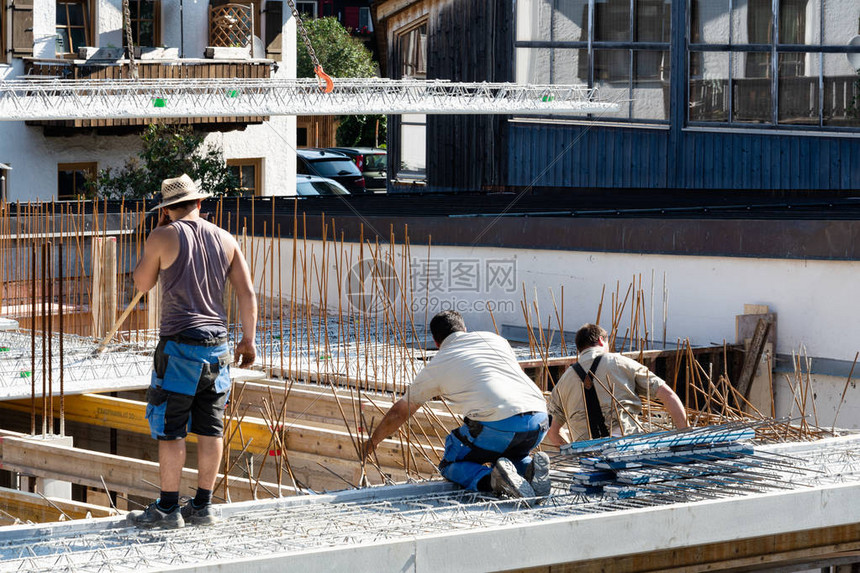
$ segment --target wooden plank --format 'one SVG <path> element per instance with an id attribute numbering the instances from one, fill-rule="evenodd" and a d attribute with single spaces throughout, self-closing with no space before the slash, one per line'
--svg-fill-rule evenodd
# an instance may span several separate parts
<path id="1" fill-rule="evenodd" d="M 287 401 L 287 420 L 317 421 L 337 425 L 342 429 L 344 415 L 351 428 L 357 427 L 353 402 L 356 397 L 355 393 L 344 390 L 335 391 L 330 388 L 309 385 L 299 388 L 294 383 L 290 388 Z M 264 382 L 243 382 L 244 390 L 237 386 L 234 396 L 242 395 L 242 406 L 250 406 L 252 413 L 260 411 L 265 400 L 276 411 L 280 411 L 284 403 L 285 394 L 283 385 Z M 452 415 L 439 403 L 432 402 L 427 404 L 431 410 L 431 415 L 422 408 L 409 420 L 416 432 L 422 429 L 431 437 L 439 433 L 443 440 L 447 433 L 461 424 L 460 420 Z M 381 418 L 390 408 L 392 404 L 390 395 L 363 392 L 360 411 L 363 415 L 366 423 L 371 424 L 374 419 L 377 425 Z M 439 427 L 441 422 L 445 430 Z"/>
<path id="2" fill-rule="evenodd" d="M 25 492 L 7 488 L 0 488 L 0 508 L 3 512 L 0 516 L 0 525 L 10 525 L 13 521 L 7 516 L 11 515 L 23 521 L 31 521 L 37 523 L 55 522 L 70 519 L 96 518 L 113 516 L 119 513 L 111 508 L 77 501 L 57 498 L 45 498 L 35 493 Z"/>
<path id="3" fill-rule="evenodd" d="M 813 568 L 801 566 L 810 563 L 837 562 L 849 552 L 860 550 L 860 524 L 848 525 L 729 541 L 683 548 L 662 550 L 600 560 L 582 561 L 517 570 L 523 573 L 622 573 L 667 572 L 688 573 L 730 570 L 734 571 L 787 570 L 775 568 L 782 566 L 795 568 L 789 570 L 805 570 Z"/>
<path id="4" fill-rule="evenodd" d="M 126 430 L 132 432 L 146 434 L 150 432 L 145 416 L 146 403 L 92 394 L 74 396 L 67 396 L 65 402 L 65 419 L 72 421 Z M 284 428 L 284 439 L 288 450 L 358 461 L 352 436 L 348 432 L 295 423 Z M 269 453 L 272 431 L 262 419 L 245 416 L 241 423 L 241 435 L 250 453 Z M 401 467 L 405 455 L 398 440 L 390 439 L 384 441 L 377 449 L 376 454 L 381 465 L 392 468 Z M 21 411 L 30 409 L 29 399 L 0 402 L 0 407 Z M 436 471 L 432 465 L 423 460 L 423 456 L 416 454 L 419 459 L 419 471 L 426 472 Z M 225 437 L 232 436 L 235 422 L 231 421 L 225 428 Z M 238 437 L 230 443 L 232 449 L 241 450 L 243 446 Z M 430 459 L 436 459 L 437 455 L 429 451 L 425 452 Z M 189 441 L 196 442 L 194 434 L 188 436 Z M 442 448 L 437 447 L 437 454 L 441 456 Z M 413 443 L 413 448 L 422 447 Z M 40 406 L 36 409 L 41 416 Z"/>
<path id="5" fill-rule="evenodd" d="M 93 238 L 92 246 L 93 273 L 91 298 L 93 322 L 93 337 L 102 338 L 110 329 L 116 320 L 117 300 L 117 273 L 116 240 L 115 236 L 106 238 Z"/>
<path id="6" fill-rule="evenodd" d="M 754 304 L 744 304 L 744 315 L 757 314 L 765 314 L 769 313 L 769 309 L 768 305 Z"/>
<path id="7" fill-rule="evenodd" d="M 737 389 L 744 398 L 749 398 L 750 391 L 754 375 L 762 356 L 772 323 L 764 318 L 759 318 L 750 346 L 746 354 L 743 366 L 737 382 Z"/>
<path id="8" fill-rule="evenodd" d="M 31 439 L 9 431 L 0 431 L 0 469 L 12 471 L 32 476 L 56 479 L 103 490 L 102 477 L 109 490 L 146 497 L 154 497 L 158 492 L 157 485 L 160 481 L 158 463 L 86 450 L 56 445 Z M 230 476 L 228 481 L 232 502 L 254 499 L 250 492 L 250 483 L 248 479 Z M 182 478 L 184 486 L 193 489 L 197 482 L 197 470 L 183 469 Z M 296 493 L 293 487 L 281 486 L 282 495 L 292 495 Z M 268 490 L 277 493 L 277 484 L 262 483 Z M 260 497 L 270 497 L 264 491 Z"/>

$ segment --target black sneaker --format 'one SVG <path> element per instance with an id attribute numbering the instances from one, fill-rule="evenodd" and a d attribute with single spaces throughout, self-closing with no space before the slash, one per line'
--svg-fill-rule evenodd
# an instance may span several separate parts
<path id="1" fill-rule="evenodd" d="M 537 452 L 532 456 L 532 461 L 527 467 L 525 471 L 525 479 L 531 484 L 536 496 L 545 497 L 549 495 L 551 491 L 551 483 L 549 475 L 550 461 L 548 454 L 544 452 Z"/>
<path id="2" fill-rule="evenodd" d="M 190 525 L 211 525 L 217 523 L 219 519 L 211 503 L 198 508 L 193 505 L 193 501 L 189 500 L 181 509 L 181 514 L 185 522 Z"/>
<path id="3" fill-rule="evenodd" d="M 491 474 L 491 487 L 494 492 L 499 495 L 503 494 L 512 498 L 528 498 L 535 497 L 535 493 L 531 485 L 521 476 L 517 472 L 515 467 L 511 461 L 506 458 L 500 458 L 496 462 Z"/>
<path id="4" fill-rule="evenodd" d="M 179 506 L 175 506 L 171 511 L 165 512 L 159 508 L 156 501 L 147 506 L 145 510 L 130 512 L 127 517 L 127 521 L 132 525 L 143 528 L 175 529 L 184 527 L 185 523 L 181 512 Z"/>

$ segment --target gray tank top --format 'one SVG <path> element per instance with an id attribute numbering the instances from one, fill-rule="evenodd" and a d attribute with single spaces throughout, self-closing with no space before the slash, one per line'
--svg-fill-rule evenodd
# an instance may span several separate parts
<path id="1" fill-rule="evenodd" d="M 229 266 L 226 252 L 220 238 L 220 229 L 215 225 L 201 219 L 176 221 L 170 224 L 179 234 L 179 254 L 169 268 L 160 270 L 162 285 L 162 301 L 160 335 L 164 336 L 175 335 L 190 329 L 216 336 L 227 335 L 227 322 L 224 304 L 224 289 Z"/>

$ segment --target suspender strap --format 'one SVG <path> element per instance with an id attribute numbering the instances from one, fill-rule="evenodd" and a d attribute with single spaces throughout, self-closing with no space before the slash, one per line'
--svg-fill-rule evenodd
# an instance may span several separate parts
<path id="1" fill-rule="evenodd" d="M 596 370 L 603 356 L 599 354 L 593 361 L 588 372 L 577 362 L 573 366 L 575 371 L 582 381 L 590 433 L 592 439 L 604 437 L 608 437 L 609 433 L 605 421 L 593 381 Z"/>

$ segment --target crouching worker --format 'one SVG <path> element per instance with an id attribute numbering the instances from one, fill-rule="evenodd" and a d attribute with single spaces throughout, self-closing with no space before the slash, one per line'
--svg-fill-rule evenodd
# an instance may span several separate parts
<path id="1" fill-rule="evenodd" d="M 200 218 L 201 199 L 209 195 L 200 192 L 187 175 L 163 181 L 158 226 L 150 233 L 133 277 L 139 291 L 149 291 L 160 277 L 162 285 L 160 339 L 155 352 L 152 382 L 148 390 L 146 415 L 153 437 L 158 440 L 161 496 L 144 510 L 129 513 L 129 522 L 142 527 L 177 528 L 189 524 L 211 524 L 217 520 L 210 502 L 223 450 L 223 414 L 230 390 L 230 354 L 227 343 L 227 321 L 224 305 L 225 282 L 229 280 L 237 294 L 243 337 L 236 347 L 233 359 L 238 366 L 250 365 L 256 359 L 254 342 L 257 307 L 248 267 L 235 239 L 227 232 Z M 197 435 L 198 453 L 198 487 L 195 497 L 183 506 L 179 505 L 180 478 L 186 457 L 186 435 L 188 431 Z"/>
<path id="2" fill-rule="evenodd" d="M 549 427 L 544 395 L 521 369 L 509 344 L 498 335 L 487 332 L 467 332 L 462 316 L 457 312 L 445 311 L 435 315 L 430 324 L 431 333 L 439 351 L 416 377 L 404 395 L 386 414 L 365 445 L 366 455 L 370 455 L 381 442 L 396 431 L 428 400 L 441 395 L 453 411 L 465 416 L 465 424 L 447 435 L 444 455 L 439 467 L 440 473 L 447 479 L 473 491 L 492 492 L 513 497 L 547 496 L 550 492 L 549 457 L 540 451 L 530 458 L 529 452 L 540 443 Z"/>
<path id="3" fill-rule="evenodd" d="M 685 408 L 676 394 L 668 385 L 645 366 L 618 353 L 608 353 L 607 333 L 601 326 L 587 323 L 576 332 L 575 341 L 579 355 L 578 362 L 566 370 L 555 386 L 549 400 L 549 410 L 552 417 L 552 423 L 547 436 L 547 442 L 554 445 L 611 436 L 615 437 L 642 432 L 636 420 L 642 409 L 641 395 L 655 397 L 665 406 L 677 429 L 687 428 Z M 561 432 L 566 424 L 572 433 L 569 441 L 562 437 Z"/>

